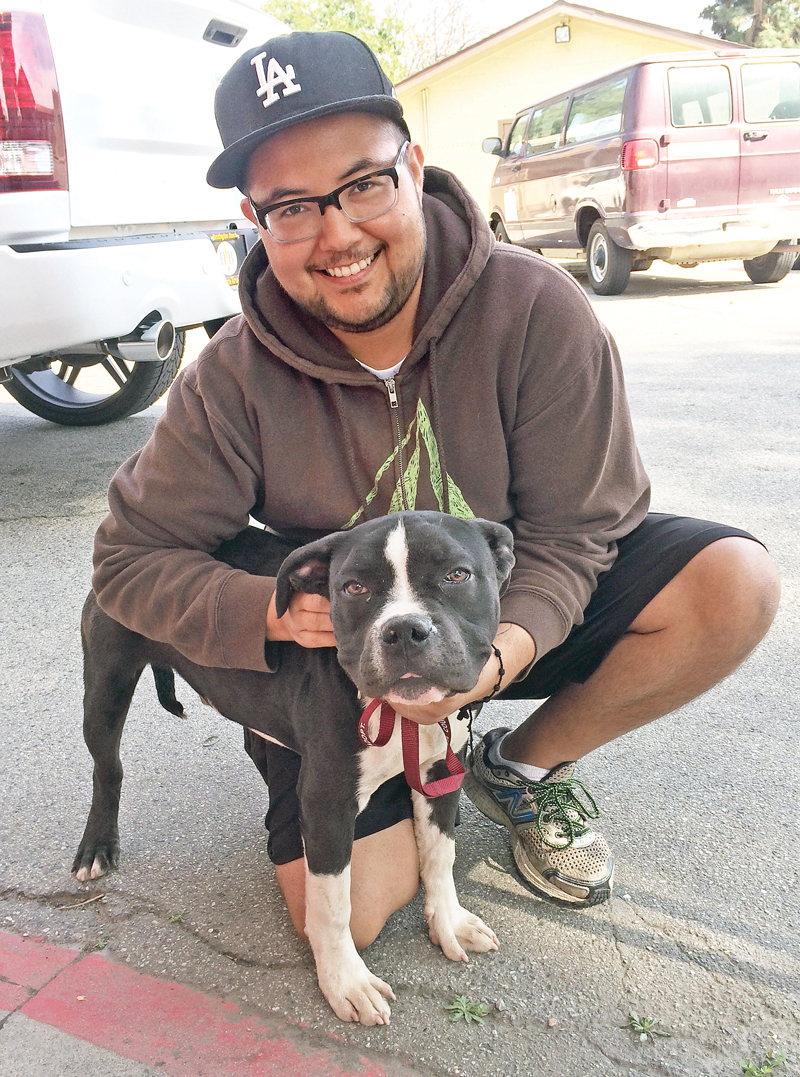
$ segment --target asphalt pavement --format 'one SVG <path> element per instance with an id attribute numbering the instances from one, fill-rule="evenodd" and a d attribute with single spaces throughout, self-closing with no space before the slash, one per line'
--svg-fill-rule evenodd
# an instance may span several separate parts
<path id="1" fill-rule="evenodd" d="M 615 895 L 609 904 L 577 912 L 537 900 L 518 881 L 503 832 L 464 802 L 457 844 L 456 880 L 462 902 L 494 927 L 502 947 L 456 967 L 428 942 L 420 897 L 393 918 L 364 957 L 397 994 L 390 1027 L 366 1029 L 337 1022 L 317 989 L 310 952 L 292 932 L 266 853 L 265 788 L 241 747 L 241 731 L 209 710 L 185 687 L 186 722 L 160 710 L 150 679 L 143 677 L 125 730 L 120 869 L 93 884 L 79 885 L 69 871 L 91 798 L 91 763 L 81 736 L 80 608 L 89 585 L 92 536 L 105 510 L 105 488 L 116 466 L 146 440 L 164 404 L 106 428 L 64 429 L 30 415 L 0 389 L 0 530 L 5 567 L 0 607 L 0 1077 L 66 1077 L 91 1070 L 105 1077 L 326 1074 L 594 1077 L 736 1077 L 747 1058 L 760 1066 L 771 1049 L 787 1053 L 786 1075 L 800 1071 L 800 972 L 797 717 L 800 566 L 800 271 L 776 285 L 752 286 L 737 263 L 719 263 L 686 271 L 655 264 L 623 296 L 592 301 L 619 342 L 640 449 L 653 482 L 653 509 L 721 520 L 752 531 L 768 545 L 783 577 L 782 609 L 768 638 L 740 670 L 702 699 L 588 756 L 578 773 L 601 804 L 603 831 L 618 856 Z M 445 1007 L 458 994 L 489 1007 L 484 1023 L 450 1022 Z M 480 729 L 523 719 L 525 705 L 493 703 L 480 715 Z M 631 1010 L 667 1034 L 643 1040 L 628 1027 Z"/>

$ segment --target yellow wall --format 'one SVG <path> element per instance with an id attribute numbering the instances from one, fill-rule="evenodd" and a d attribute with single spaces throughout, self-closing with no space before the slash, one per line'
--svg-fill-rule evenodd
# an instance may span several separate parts
<path id="1" fill-rule="evenodd" d="M 406 91 L 400 85 L 397 92 L 413 138 L 422 144 L 428 163 L 454 171 L 483 208 L 487 208 L 490 182 L 498 158 L 481 152 L 484 137 L 501 134 L 501 122 L 510 120 L 521 108 L 641 57 L 657 53 L 694 51 L 703 47 L 600 24 L 570 16 L 567 20 L 556 14 L 552 18 L 440 73 L 432 72 L 429 78 Z M 555 44 L 555 26 L 568 20 L 572 36 L 569 43 Z"/>

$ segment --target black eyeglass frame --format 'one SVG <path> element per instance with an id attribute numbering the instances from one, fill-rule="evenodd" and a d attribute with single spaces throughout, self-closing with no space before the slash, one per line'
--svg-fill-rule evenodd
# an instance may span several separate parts
<path id="1" fill-rule="evenodd" d="M 399 182 L 399 171 L 402 159 L 410 143 L 407 139 L 401 146 L 393 164 L 389 167 L 371 172 L 349 181 L 325 196 L 310 196 L 303 198 L 295 198 L 264 206 L 258 206 L 248 194 L 248 200 L 258 222 L 270 235 L 274 242 L 284 244 L 303 242 L 316 237 L 319 233 L 300 239 L 282 240 L 274 236 L 268 222 L 268 214 L 279 208 L 300 203 L 314 203 L 318 206 L 321 223 L 326 207 L 331 205 L 338 209 L 353 223 L 361 223 L 368 220 L 372 220 L 386 213 L 396 205 Z M 349 188 L 370 179 L 387 175 L 393 180 L 395 191 L 395 198 L 390 206 L 376 214 L 361 218 L 353 217 L 340 204 L 340 196 Z"/>

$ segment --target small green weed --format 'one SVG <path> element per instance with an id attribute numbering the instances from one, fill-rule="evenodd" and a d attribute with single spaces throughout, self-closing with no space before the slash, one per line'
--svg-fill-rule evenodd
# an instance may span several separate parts
<path id="1" fill-rule="evenodd" d="M 777 1049 L 773 1050 L 772 1049 L 767 1051 L 763 1062 L 759 1065 L 750 1058 L 740 1063 L 741 1067 L 744 1072 L 745 1077 L 766 1077 L 774 1073 L 775 1069 L 786 1064 L 786 1054 L 782 1051 Z"/>
<path id="2" fill-rule="evenodd" d="M 450 1021 L 456 1022 L 462 1019 L 468 1024 L 474 1022 L 482 1024 L 485 1016 L 489 1013 L 489 1008 L 486 1004 L 473 1002 L 463 995 L 456 995 L 451 1003 L 444 1007 L 450 1014 Z"/>
<path id="3" fill-rule="evenodd" d="M 670 1033 L 664 1030 L 654 1027 L 658 1024 L 658 1019 L 649 1017 L 641 1017 L 634 1011 L 629 1011 L 629 1023 L 623 1027 L 633 1031 L 638 1037 L 641 1042 L 645 1042 L 649 1039 L 651 1042 L 655 1042 L 655 1036 L 669 1037 Z"/>
<path id="4" fill-rule="evenodd" d="M 186 910 L 181 910 L 169 913 L 168 913 L 166 918 L 168 923 L 183 923 L 186 916 Z"/>

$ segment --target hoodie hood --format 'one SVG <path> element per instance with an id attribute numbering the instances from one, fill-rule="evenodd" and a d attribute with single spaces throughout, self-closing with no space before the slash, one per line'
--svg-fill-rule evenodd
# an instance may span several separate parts
<path id="1" fill-rule="evenodd" d="M 427 242 L 420 297 L 415 321 L 414 340 L 403 369 L 414 366 L 427 352 L 432 342 L 440 337 L 485 268 L 494 244 L 494 238 L 477 205 L 461 183 L 451 173 L 435 168 L 426 168 L 424 176 L 423 205 Z M 375 377 L 357 365 L 343 343 L 322 322 L 302 312 L 280 285 L 271 269 L 263 243 L 259 242 L 246 258 L 241 271 L 240 296 L 244 317 L 253 333 L 270 351 L 301 372 L 329 383 L 360 385 L 373 383 Z"/>

